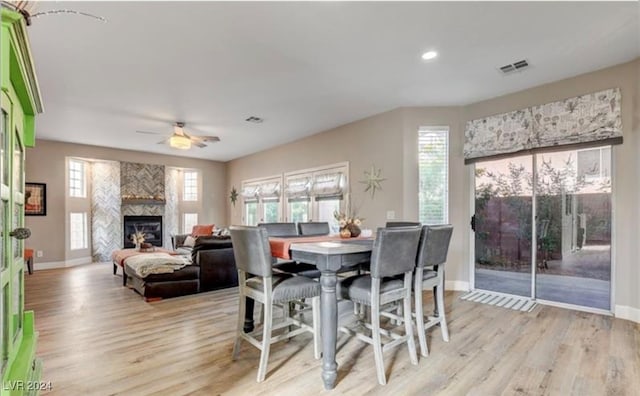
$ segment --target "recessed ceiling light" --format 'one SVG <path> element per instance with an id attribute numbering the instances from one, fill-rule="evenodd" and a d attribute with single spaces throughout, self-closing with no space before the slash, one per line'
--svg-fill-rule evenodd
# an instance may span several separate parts
<path id="1" fill-rule="evenodd" d="M 436 58 L 438 54 L 436 51 L 429 51 L 422 54 L 422 59 L 425 60 L 430 60 Z"/>

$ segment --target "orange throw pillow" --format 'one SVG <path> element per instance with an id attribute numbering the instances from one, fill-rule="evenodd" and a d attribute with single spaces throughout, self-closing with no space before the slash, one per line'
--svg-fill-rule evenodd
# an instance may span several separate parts
<path id="1" fill-rule="evenodd" d="M 202 236 L 208 236 L 212 235 L 214 224 L 209 224 L 211 225 L 194 225 L 192 231 L 191 236 L 195 237 Z"/>

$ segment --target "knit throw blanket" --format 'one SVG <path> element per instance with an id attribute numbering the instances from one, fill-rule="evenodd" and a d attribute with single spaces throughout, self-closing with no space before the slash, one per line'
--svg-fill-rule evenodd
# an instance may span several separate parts
<path id="1" fill-rule="evenodd" d="M 151 274 L 156 274 L 171 273 L 191 264 L 189 256 L 171 255 L 165 253 L 160 252 L 156 253 L 147 253 L 129 257 L 125 260 L 125 264 L 135 271 L 136 275 L 141 278 L 144 278 Z"/>

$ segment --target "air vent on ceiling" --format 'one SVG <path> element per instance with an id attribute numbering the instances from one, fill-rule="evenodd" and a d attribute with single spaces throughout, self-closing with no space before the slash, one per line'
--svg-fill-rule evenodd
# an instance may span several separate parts
<path id="1" fill-rule="evenodd" d="M 245 121 L 258 124 L 263 122 L 263 119 L 259 117 L 253 116 L 249 116 Z"/>
<path id="2" fill-rule="evenodd" d="M 516 71 L 519 71 L 529 66 L 529 64 L 527 60 L 519 60 L 521 61 L 513 62 L 515 63 L 505 65 L 498 68 L 503 74 L 508 74 L 512 73 Z"/>

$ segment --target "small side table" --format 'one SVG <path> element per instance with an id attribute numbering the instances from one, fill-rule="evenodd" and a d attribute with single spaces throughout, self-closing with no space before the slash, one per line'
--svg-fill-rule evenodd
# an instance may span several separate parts
<path id="1" fill-rule="evenodd" d="M 24 259 L 27 265 L 28 273 L 31 275 L 33 272 L 33 260 L 34 250 L 32 249 L 24 249 Z"/>

